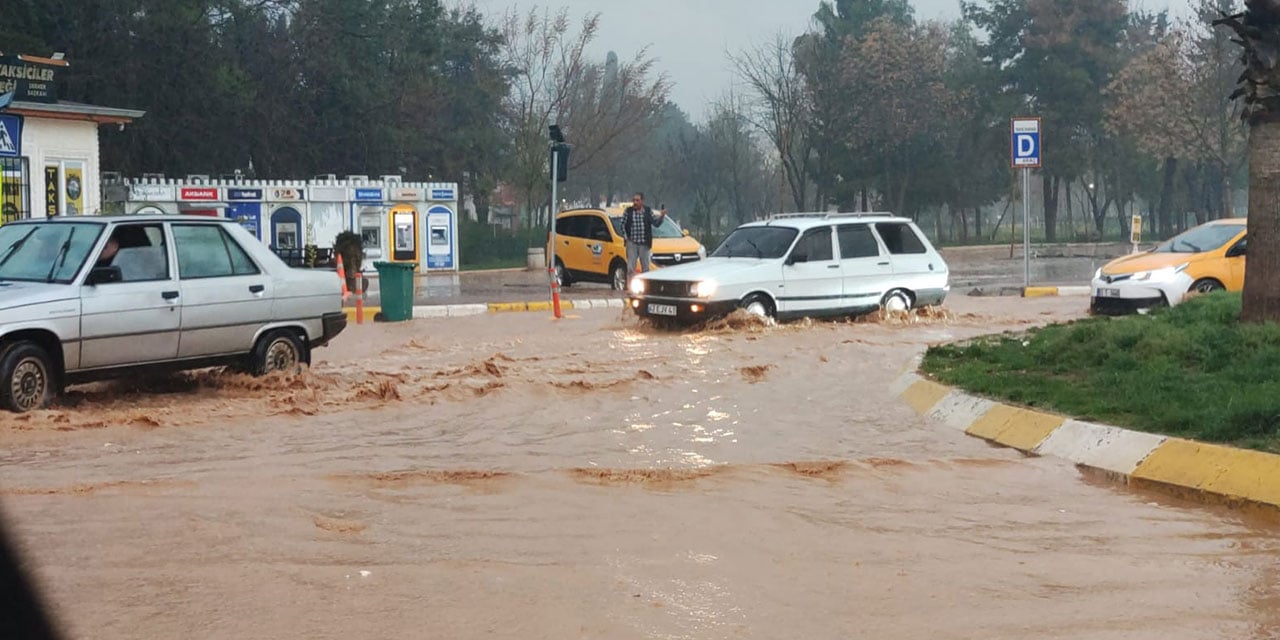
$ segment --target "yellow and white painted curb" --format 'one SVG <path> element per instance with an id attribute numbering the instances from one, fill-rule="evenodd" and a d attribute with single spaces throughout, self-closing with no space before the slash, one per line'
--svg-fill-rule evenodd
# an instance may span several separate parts
<path id="1" fill-rule="evenodd" d="M 1041 287 L 1027 287 L 1023 289 L 1023 297 L 1029 298 L 1044 297 L 1075 296 L 1090 296 L 1093 290 L 1088 286 L 1043 286 Z"/>
<path id="2" fill-rule="evenodd" d="M 552 312 L 552 305 L 551 301 L 529 301 L 525 302 L 484 303 L 445 305 L 417 305 L 413 307 L 413 319 L 434 319 L 475 316 L 489 314 L 516 312 Z M 603 309 L 607 308 L 618 309 L 625 308 L 625 301 L 621 299 L 578 299 L 561 301 L 561 310 Z M 380 306 L 365 306 L 363 312 L 365 322 L 373 322 L 374 316 L 382 311 Z M 355 307 L 343 307 L 350 323 L 356 323 L 357 313 Z"/>
<path id="3" fill-rule="evenodd" d="M 1165 490 L 1187 497 L 1198 497 L 1229 504 L 1252 503 L 1280 507 L 1280 455 L 1196 442 L 1074 420 L 1060 416 L 986 400 L 937 383 L 916 374 L 919 361 L 896 379 L 893 390 L 917 412 L 967 434 L 1029 454 L 1061 458 L 1083 467 L 1105 471 L 1132 484 Z"/>

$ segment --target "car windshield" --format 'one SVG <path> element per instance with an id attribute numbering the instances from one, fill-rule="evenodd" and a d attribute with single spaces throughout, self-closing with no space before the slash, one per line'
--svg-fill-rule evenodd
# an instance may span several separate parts
<path id="1" fill-rule="evenodd" d="M 96 244 L 103 228 L 101 223 L 36 223 L 32 224 L 13 224 L 0 226 L 0 280 L 67 283 L 71 282 L 80 270 L 92 249 Z"/>
<path id="2" fill-rule="evenodd" d="M 1222 247 L 1247 228 L 1239 224 L 1210 224 L 1194 228 L 1177 236 L 1155 248 L 1152 253 L 1199 253 L 1216 250 Z"/>
<path id="3" fill-rule="evenodd" d="M 672 218 L 668 216 L 663 221 L 653 232 L 653 238 L 678 238 L 683 237 L 683 230 Z M 623 224 L 623 218 L 620 216 L 615 216 L 610 218 L 613 227 L 617 235 L 625 238 L 625 234 Z"/>
<path id="4" fill-rule="evenodd" d="M 716 257 L 733 258 L 737 257 L 774 259 L 781 258 L 789 249 L 798 233 L 797 229 L 785 227 L 759 227 L 745 227 L 737 229 L 725 239 L 712 255 Z"/>

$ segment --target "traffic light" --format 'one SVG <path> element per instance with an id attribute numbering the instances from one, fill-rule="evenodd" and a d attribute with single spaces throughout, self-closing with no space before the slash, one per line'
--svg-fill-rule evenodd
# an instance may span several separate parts
<path id="1" fill-rule="evenodd" d="M 570 152 L 571 146 L 565 143 L 557 143 L 552 146 L 552 166 L 555 167 L 555 178 L 556 182 L 565 182 L 567 178 Z"/>

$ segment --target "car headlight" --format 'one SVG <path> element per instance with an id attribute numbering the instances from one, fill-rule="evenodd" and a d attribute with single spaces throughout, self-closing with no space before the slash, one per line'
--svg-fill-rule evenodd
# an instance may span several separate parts
<path id="1" fill-rule="evenodd" d="M 697 252 L 700 259 L 705 259 L 707 256 L 707 251 L 705 246 L 699 245 Z"/>
<path id="2" fill-rule="evenodd" d="M 1101 278 L 1103 273 L 1103 268 L 1098 268 L 1094 275 L 1094 279 L 1099 279 Z"/>
<path id="3" fill-rule="evenodd" d="M 693 290 L 694 297 L 705 298 L 709 298 L 715 295 L 719 285 L 713 280 L 705 280 L 694 283 Z"/>
<path id="4" fill-rule="evenodd" d="M 1190 263 L 1185 263 L 1174 267 L 1169 267 L 1136 273 L 1132 279 L 1136 281 L 1149 281 L 1154 280 L 1158 281 L 1170 279 L 1188 268 Z"/>
<path id="5" fill-rule="evenodd" d="M 645 291 L 645 281 L 636 276 L 632 280 L 629 286 L 630 292 L 635 295 L 642 295 Z"/>

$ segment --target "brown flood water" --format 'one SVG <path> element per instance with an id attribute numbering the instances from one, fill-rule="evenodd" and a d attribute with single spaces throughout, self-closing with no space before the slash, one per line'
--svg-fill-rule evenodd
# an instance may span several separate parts
<path id="1" fill-rule="evenodd" d="M 1077 316 L 1084 300 L 956 299 L 948 316 L 909 323 L 803 323 L 778 327 L 736 325 L 680 334 L 653 330 L 616 311 L 582 311 L 558 324 L 540 313 L 353 327 L 303 377 L 265 381 L 211 373 L 78 389 L 64 406 L 29 417 L 0 416 L 0 501 L 62 624 L 73 638 L 1154 638 L 1280 638 L 1280 529 L 1274 522 L 1143 494 L 1084 476 L 1071 465 L 997 449 L 917 417 L 888 391 L 893 378 L 928 344 Z"/>

